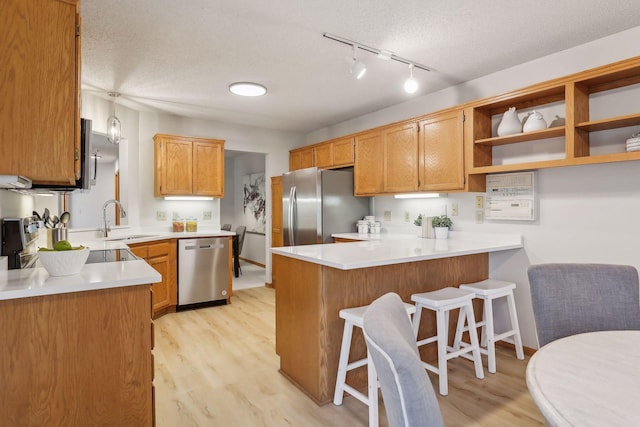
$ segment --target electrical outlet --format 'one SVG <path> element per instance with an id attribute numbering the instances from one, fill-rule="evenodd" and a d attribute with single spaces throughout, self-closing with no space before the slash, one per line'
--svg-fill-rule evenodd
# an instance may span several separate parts
<path id="1" fill-rule="evenodd" d="M 203 220 L 211 220 L 212 218 L 212 211 L 204 211 L 203 214 Z"/>
<path id="2" fill-rule="evenodd" d="M 410 213 L 409 211 L 405 211 L 404 216 L 404 220 L 405 222 L 409 222 L 410 220 Z"/>
<path id="3" fill-rule="evenodd" d="M 476 210 L 477 209 L 483 209 L 483 203 L 484 201 L 483 196 L 476 196 L 475 203 Z"/>
<path id="4" fill-rule="evenodd" d="M 157 211 L 156 214 L 156 220 L 159 221 L 166 221 L 167 217 L 167 215 L 166 211 Z"/>
<path id="5" fill-rule="evenodd" d="M 453 216 L 457 216 L 458 214 L 458 207 L 457 203 L 453 203 L 451 207 L 451 215 Z"/>
<path id="6" fill-rule="evenodd" d="M 384 211 L 384 221 L 391 221 L 391 211 Z"/>
<path id="7" fill-rule="evenodd" d="M 478 224 L 482 224 L 483 222 L 484 217 L 483 212 L 482 210 L 477 210 L 476 213 L 476 223 Z"/>
<path id="8" fill-rule="evenodd" d="M 174 211 L 172 215 L 172 217 L 175 221 L 176 220 L 180 218 L 180 216 L 179 212 L 175 211 Z"/>

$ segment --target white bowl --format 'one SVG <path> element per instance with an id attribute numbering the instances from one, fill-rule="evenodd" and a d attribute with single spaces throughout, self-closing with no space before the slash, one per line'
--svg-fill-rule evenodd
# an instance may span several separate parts
<path id="1" fill-rule="evenodd" d="M 83 248 L 85 249 L 61 251 L 38 251 L 38 256 L 41 264 L 51 276 L 64 276 L 73 275 L 79 273 L 86 261 L 90 252 L 90 248 Z"/>

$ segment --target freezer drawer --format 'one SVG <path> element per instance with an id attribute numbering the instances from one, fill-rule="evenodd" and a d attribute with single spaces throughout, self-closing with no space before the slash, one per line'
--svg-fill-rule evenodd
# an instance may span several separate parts
<path id="1" fill-rule="evenodd" d="M 182 239 L 178 240 L 178 309 L 192 308 L 226 302 L 228 294 L 229 272 L 229 238 L 224 236 L 219 238 L 208 238 Z"/>

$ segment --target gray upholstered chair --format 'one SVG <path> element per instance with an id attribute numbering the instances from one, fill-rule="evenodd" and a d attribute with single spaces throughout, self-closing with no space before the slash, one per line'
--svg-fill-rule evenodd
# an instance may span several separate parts
<path id="1" fill-rule="evenodd" d="M 364 314 L 363 327 L 367 348 L 376 370 L 390 427 L 427 427 L 444 425 L 437 399 L 434 390 L 420 359 L 410 320 L 399 296 L 393 293 L 389 293 L 372 302 Z"/>
<path id="2" fill-rule="evenodd" d="M 640 330 L 640 313 L 639 282 L 637 270 L 631 266 L 602 264 L 541 264 L 529 267 L 528 271 L 535 322 L 540 346 L 563 337 L 588 332 L 608 330 Z"/>

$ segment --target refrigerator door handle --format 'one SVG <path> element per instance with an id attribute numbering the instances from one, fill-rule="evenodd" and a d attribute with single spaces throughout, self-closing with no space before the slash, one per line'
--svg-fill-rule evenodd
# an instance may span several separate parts
<path id="1" fill-rule="evenodd" d="M 289 228 L 288 226 L 289 240 L 290 246 L 295 246 L 295 242 L 294 237 L 295 236 L 294 229 L 294 206 L 296 202 L 295 198 L 296 196 L 296 187 L 291 185 L 289 197 L 288 214 L 288 220 Z"/>

